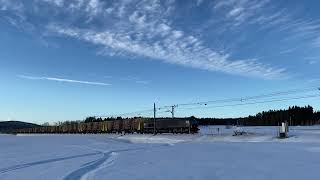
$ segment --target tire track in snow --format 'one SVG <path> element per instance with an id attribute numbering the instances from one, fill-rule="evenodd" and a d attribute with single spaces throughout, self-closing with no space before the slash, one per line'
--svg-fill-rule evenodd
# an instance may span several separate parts
<path id="1" fill-rule="evenodd" d="M 74 171 L 65 177 L 63 180 L 77 180 L 82 179 L 80 180 L 86 179 L 95 172 L 113 163 L 114 158 L 111 158 L 117 155 L 117 153 L 115 152 L 103 152 L 101 153 L 103 156 L 101 158 L 95 161 L 85 164 L 81 168 Z"/>
<path id="2" fill-rule="evenodd" d="M 141 150 L 146 148 L 132 148 L 130 149 L 126 149 L 116 150 L 108 152 L 104 152 L 100 151 L 100 152 L 102 155 L 103 156 L 99 159 L 88 163 L 83 164 L 80 168 L 72 172 L 65 177 L 64 178 L 63 180 L 84 180 L 91 179 L 94 174 L 98 171 L 111 165 L 112 165 L 115 159 L 119 152 L 126 152 L 128 151 Z M 88 148 L 91 149 L 93 148 Z"/>
<path id="3" fill-rule="evenodd" d="M 9 172 L 26 168 L 33 167 L 33 166 L 47 164 L 57 162 L 64 161 L 72 159 L 75 159 L 83 157 L 93 156 L 101 154 L 98 152 L 94 152 L 96 153 L 90 153 L 78 155 L 71 156 L 59 158 L 55 158 L 51 159 L 37 161 L 29 163 L 22 164 L 0 169 L 0 174 L 6 173 Z"/>
<path id="4" fill-rule="evenodd" d="M 81 180 L 93 179 L 91 178 L 100 170 L 108 167 L 112 165 L 115 159 L 118 154 L 119 153 L 113 152 L 111 152 L 108 159 L 105 161 L 106 162 L 102 164 L 97 168 L 91 171 L 83 176 L 82 176 Z"/>

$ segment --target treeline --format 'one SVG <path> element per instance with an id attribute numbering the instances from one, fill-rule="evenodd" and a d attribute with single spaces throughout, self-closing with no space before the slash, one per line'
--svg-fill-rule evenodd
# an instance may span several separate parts
<path id="1" fill-rule="evenodd" d="M 111 121 L 117 120 L 130 119 L 135 119 L 140 118 L 140 119 L 142 118 L 148 120 L 153 120 L 153 118 L 144 117 L 138 116 L 140 117 L 128 117 L 124 118 L 120 117 L 109 117 L 105 118 L 97 117 L 99 118 L 93 117 L 87 117 L 83 122 L 87 123 L 90 122 L 94 122 Z M 178 120 L 184 119 L 188 119 L 188 120 L 190 119 L 195 120 L 197 119 L 193 116 L 192 117 L 178 118 L 174 118 Z M 173 118 L 165 117 L 159 117 L 155 119 L 158 120 L 162 120 L 171 119 Z"/>
<path id="2" fill-rule="evenodd" d="M 240 118 L 202 118 L 198 119 L 199 125 L 233 125 L 254 126 L 273 126 L 277 125 L 282 122 L 288 121 L 289 124 L 294 126 L 299 125 L 303 126 L 306 125 L 311 125 L 320 124 L 320 112 L 314 112 L 313 107 L 309 106 L 302 107 L 294 106 L 289 108 L 285 110 L 274 110 L 264 111 L 253 116 L 244 117 Z"/>
<path id="3" fill-rule="evenodd" d="M 106 117 L 108 118 L 95 117 L 91 116 L 93 117 L 88 117 L 83 120 L 65 121 L 61 121 L 53 123 L 50 123 L 46 122 L 40 125 L 43 126 L 57 126 L 70 125 L 82 123 L 85 122 L 83 123 L 95 122 L 110 121 L 126 119 L 141 118 L 143 117 L 133 117 L 129 118 L 115 117 Z"/>
<path id="4" fill-rule="evenodd" d="M 237 118 L 197 118 L 193 116 L 178 119 L 195 120 L 201 125 L 231 125 L 254 126 L 275 126 L 282 122 L 287 121 L 291 125 L 295 126 L 296 125 L 311 125 L 320 124 L 320 112 L 314 112 L 313 107 L 309 106 L 302 107 L 293 106 L 283 110 L 274 110 L 264 111 L 252 116 Z M 91 122 L 112 121 L 116 120 L 138 118 L 143 118 L 141 117 L 132 117 L 128 118 L 118 117 L 109 117 L 105 118 L 95 117 L 87 117 L 86 119 L 79 122 L 87 122 L 85 123 Z M 67 121 L 62 124 L 71 124 L 76 122 Z M 170 119 L 172 118 L 160 118 L 160 117 L 156 120 Z M 148 118 L 144 118 L 152 120 L 152 118 Z"/>
<path id="5" fill-rule="evenodd" d="M 95 117 L 87 117 L 83 122 L 87 123 L 90 122 L 95 122 L 110 121 L 119 120 L 126 119 L 130 119 L 143 118 L 141 117 L 133 117 L 127 118 L 129 117 L 123 118 L 119 116 L 120 117 L 108 117 L 104 118 L 98 117 L 99 118 Z"/>

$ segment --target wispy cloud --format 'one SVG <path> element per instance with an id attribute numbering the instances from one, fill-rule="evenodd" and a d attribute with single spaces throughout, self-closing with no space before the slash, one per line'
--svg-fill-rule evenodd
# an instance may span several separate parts
<path id="1" fill-rule="evenodd" d="M 301 18 L 294 12 L 284 7 L 277 7 L 273 0 L 231 0 L 209 1 L 202 0 L 193 2 L 190 11 L 200 8 L 204 4 L 209 6 L 204 8 L 213 8 L 211 17 L 205 18 L 210 20 L 195 25 L 187 22 L 183 28 L 179 23 L 175 23 L 174 19 L 182 15 L 176 16 L 179 8 L 173 0 L 130 0 L 109 1 L 93 0 L 33 0 L 31 4 L 20 0 L 11 1 L 19 5 L 16 9 L 9 0 L 0 0 L 0 9 L 7 11 L 19 12 L 20 16 L 43 17 L 33 22 L 28 22 L 50 35 L 58 35 L 64 37 L 70 37 L 96 45 L 102 49 L 99 54 L 103 55 L 122 56 L 138 59 L 142 56 L 152 60 L 158 60 L 168 63 L 212 71 L 216 71 L 231 74 L 269 79 L 274 79 L 289 76 L 286 67 L 280 66 L 281 62 L 275 60 L 271 62 L 263 61 L 257 57 L 270 56 L 257 51 L 249 51 L 245 48 L 255 47 L 256 42 L 264 49 L 275 49 L 272 55 L 282 56 L 293 53 L 295 50 L 280 43 L 285 40 L 289 43 L 302 40 L 302 45 L 309 44 L 314 48 L 319 47 L 320 24 L 317 20 Z M 250 39 L 258 36 L 261 37 L 269 34 L 270 38 L 278 41 L 272 41 L 268 39 Z M 11 16 L 7 16 L 13 24 L 20 24 Z M 244 56 L 240 56 L 242 50 L 250 52 Z M 50 18 L 45 17 L 50 13 Z M 278 40 L 279 34 L 283 35 Z"/>
<path id="2" fill-rule="evenodd" d="M 137 76 L 130 75 L 130 76 L 123 77 L 119 77 L 113 76 L 113 79 L 117 81 L 123 81 L 139 84 L 143 84 L 145 85 L 150 83 L 150 81 L 144 80 L 141 78 Z M 111 76 L 104 76 L 106 77 L 111 78 Z"/>
<path id="3" fill-rule="evenodd" d="M 18 75 L 19 79 L 20 78 L 31 80 L 43 80 L 52 81 L 68 83 L 74 83 L 90 85 L 103 86 L 110 86 L 111 84 L 100 82 L 85 81 L 79 80 L 68 79 L 53 77 L 46 77 L 30 76 L 22 75 Z"/>
<path id="4" fill-rule="evenodd" d="M 149 81 L 139 80 L 135 81 L 137 84 L 149 84 Z"/>
<path id="5" fill-rule="evenodd" d="M 124 33 L 109 31 L 98 32 L 87 29 L 70 28 L 57 25 L 53 25 L 47 26 L 50 30 L 60 34 L 69 36 L 95 44 L 109 49 L 110 48 L 114 50 L 138 55 L 148 57 L 152 59 L 161 60 L 169 63 L 174 64 L 215 71 L 219 71 L 231 74 L 236 74 L 246 76 L 253 76 L 268 79 L 272 79 L 282 77 L 285 73 L 285 69 L 281 68 L 273 68 L 258 62 L 256 59 L 231 60 L 229 54 L 216 52 L 210 48 L 204 46 L 202 41 L 191 35 L 184 35 L 185 33 L 174 29 L 167 25 L 160 24 L 150 28 L 154 30 L 149 32 L 145 29 L 146 33 L 142 36 L 146 36 L 141 40 L 132 38 L 136 33 L 124 32 Z M 139 24 L 140 29 L 144 26 L 149 26 L 149 24 Z M 160 38 L 159 40 L 151 41 L 149 39 Z M 168 28 L 160 28 L 163 26 Z"/>
<path id="6" fill-rule="evenodd" d="M 320 82 L 320 78 L 313 78 L 315 79 L 311 79 L 307 80 L 307 83 L 313 83 L 311 84 L 318 83 Z"/>
<path id="7" fill-rule="evenodd" d="M 317 64 L 319 62 L 315 60 L 310 60 L 309 63 L 311 65 Z"/>
<path id="8" fill-rule="evenodd" d="M 24 7 L 22 2 L 21 1 L 9 0 L 0 0 L 0 10 L 2 11 L 6 11 L 10 10 L 19 11 L 19 12 L 23 11 Z"/>
<path id="9" fill-rule="evenodd" d="M 122 80 L 134 82 L 138 84 L 149 84 L 149 81 L 143 80 L 139 77 L 135 76 L 127 76 L 129 77 L 121 78 L 121 80 Z"/>
<path id="10" fill-rule="evenodd" d="M 252 17 L 256 16 L 257 12 L 261 11 L 270 1 L 271 0 L 249 0 L 251 1 L 245 0 L 223 0 L 221 1 L 217 1 L 215 5 L 214 6 L 215 9 L 222 9 L 226 11 L 226 17 L 234 20 L 235 21 L 234 25 L 239 25 L 243 23 L 246 23 L 247 20 L 252 18 Z"/>
<path id="11" fill-rule="evenodd" d="M 320 56 L 309 56 L 304 58 L 306 61 L 307 59 L 308 64 L 312 65 L 316 64 L 320 62 Z"/>
<path id="12" fill-rule="evenodd" d="M 238 59 L 232 57 L 232 52 L 224 52 L 208 46 L 206 42 L 191 34 L 179 28 L 174 27 L 170 17 L 174 11 L 175 7 L 174 1 L 167 1 L 161 2 L 157 0 L 130 1 L 122 0 L 115 2 L 104 3 L 104 1 L 96 0 L 79 0 L 75 1 L 55 0 L 35 0 L 33 5 L 38 11 L 36 12 L 42 14 L 41 7 L 44 6 L 58 16 L 63 13 L 69 21 L 65 21 L 54 17 L 49 19 L 49 24 L 43 24 L 43 27 L 51 32 L 78 39 L 101 46 L 108 52 L 113 55 L 143 56 L 155 60 L 160 60 L 172 64 L 182 65 L 184 66 L 245 76 L 257 77 L 267 79 L 273 79 L 285 76 L 285 69 L 276 67 L 260 62 L 255 58 L 250 57 Z M 238 8 L 230 11 L 230 16 L 240 15 L 244 13 L 241 3 Z M 257 9 L 260 5 L 250 5 L 251 10 Z M 84 24 L 77 24 L 73 22 L 79 22 L 85 18 Z M 17 1 L 26 6 L 28 6 L 22 1 Z M 30 10 L 29 14 L 35 13 Z M 42 26 L 37 24 L 37 27 Z"/>

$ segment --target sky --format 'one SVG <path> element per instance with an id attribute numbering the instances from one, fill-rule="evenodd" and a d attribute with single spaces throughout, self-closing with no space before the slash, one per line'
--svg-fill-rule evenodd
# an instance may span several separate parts
<path id="1" fill-rule="evenodd" d="M 320 2 L 316 0 L 301 1 L 293 0 L 147 0 L 0 0 L 0 120 L 18 120 L 38 123 L 71 120 L 80 120 L 92 115 L 115 115 L 147 109 L 152 109 L 154 101 L 158 107 L 183 103 L 245 97 L 299 88 L 320 87 L 320 13 L 318 9 Z M 286 108 L 293 105 L 312 105 L 316 110 L 320 110 L 320 97 L 309 98 L 249 105 L 214 108 L 201 108 L 186 110 L 176 108 L 175 116 L 222 117 L 232 117 L 245 116 L 265 110 Z M 320 92 L 301 91 L 302 94 L 294 94 L 289 97 L 320 94 Z M 162 112 L 161 116 L 170 116 L 170 112 Z"/>

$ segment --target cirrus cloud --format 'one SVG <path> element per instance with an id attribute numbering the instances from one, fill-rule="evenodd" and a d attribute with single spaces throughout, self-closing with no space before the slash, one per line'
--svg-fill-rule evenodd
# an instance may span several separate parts
<path id="1" fill-rule="evenodd" d="M 172 64 L 230 74 L 268 79 L 274 79 L 288 77 L 288 73 L 286 67 L 279 66 L 279 63 L 262 61 L 258 55 L 235 56 L 242 47 L 240 43 L 245 42 L 248 46 L 252 44 L 244 28 L 253 25 L 259 30 L 274 28 L 273 32 L 279 32 L 288 31 L 287 40 L 312 38 L 319 35 L 319 25 L 314 21 L 303 19 L 297 19 L 285 9 L 273 8 L 271 0 L 255 0 L 249 1 L 245 0 L 203 1 L 197 1 L 192 10 L 201 6 L 203 9 L 203 4 L 209 4 L 208 8 L 212 8 L 214 16 L 202 26 L 197 27 L 195 31 L 191 31 L 187 28 L 181 28 L 174 20 L 178 6 L 173 0 L 162 1 L 156 0 L 131 0 L 108 1 L 94 0 L 32 0 L 31 5 L 20 0 L 0 0 L 0 9 L 6 13 L 6 18 L 12 21 L 15 17 L 9 14 L 20 14 L 16 17 L 24 17 L 18 21 L 14 21 L 16 24 L 22 21 L 42 30 L 49 36 L 71 37 L 100 47 L 99 54 L 117 56 L 122 55 L 130 57 L 145 57 L 150 60 L 156 60 Z M 279 48 L 274 54 L 282 55 L 293 53 L 297 48 Z M 208 32 L 201 29 L 205 27 L 211 27 L 211 40 L 204 39 L 202 34 Z M 220 36 L 233 37 L 221 40 Z M 19 8 L 13 8 L 13 4 L 19 4 Z M 314 44 L 318 44 L 314 41 L 309 41 Z M 195 34 L 197 29 L 199 35 Z"/>

